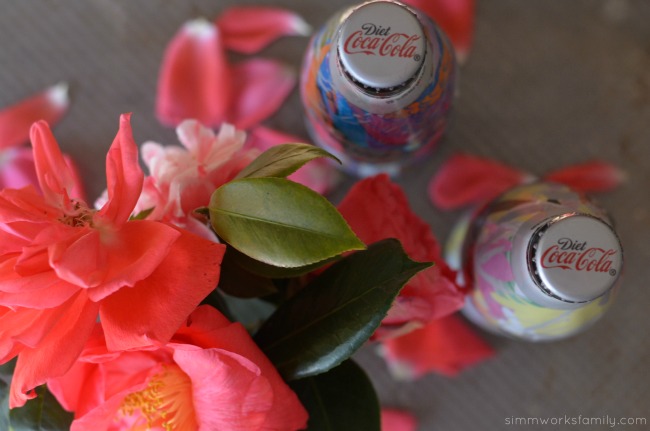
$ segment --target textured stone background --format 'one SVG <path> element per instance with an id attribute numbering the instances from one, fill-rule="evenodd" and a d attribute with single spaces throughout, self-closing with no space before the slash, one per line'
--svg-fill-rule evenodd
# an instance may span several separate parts
<path id="1" fill-rule="evenodd" d="M 431 375 L 411 384 L 393 382 L 371 348 L 363 350 L 357 357 L 372 376 L 384 404 L 412 409 L 421 422 L 420 430 L 507 430 L 505 419 L 513 416 L 570 417 L 650 417 L 649 267 L 650 251 L 650 3 L 646 0 L 552 0 L 542 1 L 492 0 L 479 2 L 474 49 L 461 72 L 460 91 L 451 128 L 436 154 L 419 168 L 410 171 L 398 181 L 405 187 L 416 211 L 430 223 L 436 235 L 443 240 L 458 213 L 441 213 L 431 206 L 425 196 L 426 181 L 454 150 L 489 156 L 537 174 L 595 157 L 611 160 L 626 170 L 629 178 L 624 188 L 597 198 L 612 213 L 626 252 L 626 283 L 612 311 L 589 332 L 567 341 L 536 345 L 487 336 L 498 351 L 498 357 L 453 379 Z M 267 4 L 293 8 L 316 28 L 336 9 L 351 3 L 343 1 L 257 0 L 236 1 L 90 0 L 84 1 L 0 0 L 0 106 L 5 106 L 61 80 L 71 83 L 72 103 L 69 114 L 54 130 L 61 145 L 79 161 L 92 198 L 104 189 L 104 155 L 115 134 L 119 112 L 132 111 L 136 141 L 176 142 L 173 131 L 158 125 L 153 113 L 157 74 L 164 47 L 183 22 L 200 15 L 211 19 L 230 4 Z M 296 91 L 286 105 L 266 125 L 306 137 Z M 280 59 L 297 68 L 308 40 L 288 37 L 268 48 L 262 55 Z M 351 182 L 349 178 L 332 198 L 337 199 Z M 575 429 L 575 426 L 558 426 L 551 429 Z M 587 429 L 612 429 L 606 425 Z"/>

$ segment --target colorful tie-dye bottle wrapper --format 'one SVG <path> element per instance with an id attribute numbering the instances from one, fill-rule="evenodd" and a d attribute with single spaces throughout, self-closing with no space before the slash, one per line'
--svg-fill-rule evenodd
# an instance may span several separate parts
<path id="1" fill-rule="evenodd" d="M 332 17 L 312 38 L 303 63 L 300 87 L 305 112 L 307 128 L 315 144 L 331 152 L 341 159 L 345 170 L 362 177 L 382 172 L 396 176 L 404 166 L 429 154 L 443 135 L 446 129 L 455 88 L 456 64 L 453 48 L 439 27 L 424 14 L 399 2 L 380 0 L 365 3 L 345 10 Z"/>
<path id="2" fill-rule="evenodd" d="M 489 331 L 531 341 L 539 341 L 561 339 L 583 331 L 600 319 L 610 306 L 622 281 L 623 251 L 619 240 L 606 213 L 587 198 L 563 185 L 548 183 L 535 183 L 514 188 L 479 210 L 463 218 L 454 229 L 447 244 L 445 253 L 450 265 L 459 271 L 460 282 L 467 286 L 468 294 L 463 312 L 469 320 Z"/>

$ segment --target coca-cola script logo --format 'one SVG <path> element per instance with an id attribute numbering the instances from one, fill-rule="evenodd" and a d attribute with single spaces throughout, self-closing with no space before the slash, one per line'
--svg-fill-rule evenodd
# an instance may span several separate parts
<path id="1" fill-rule="evenodd" d="M 385 27 L 371 23 L 366 23 L 361 26 L 361 29 L 354 32 L 349 35 L 344 44 L 344 52 L 351 55 L 359 54 L 374 55 L 386 57 L 412 58 L 416 61 L 420 59 L 420 54 L 416 52 L 418 47 L 416 43 L 422 37 L 418 35 L 411 35 L 404 33 L 391 33 L 391 27 Z"/>
<path id="2" fill-rule="evenodd" d="M 608 273 L 611 275 L 616 275 L 616 269 L 612 268 L 613 262 L 617 251 L 613 249 L 605 249 L 597 247 L 588 247 L 587 241 L 579 241 L 568 238 L 559 238 L 557 243 L 549 247 L 542 253 L 541 260 L 541 266 L 544 268 L 560 268 L 566 270 L 584 271 L 589 272 Z"/>

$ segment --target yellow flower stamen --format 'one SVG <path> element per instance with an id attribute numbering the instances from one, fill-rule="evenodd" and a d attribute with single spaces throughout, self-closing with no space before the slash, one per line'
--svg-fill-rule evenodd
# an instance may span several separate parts
<path id="1" fill-rule="evenodd" d="M 177 365 L 167 365 L 161 372 L 153 376 L 146 388 L 138 392 L 130 394 L 124 399 L 120 408 L 120 413 L 125 416 L 133 416 L 137 417 L 130 431 L 148 430 L 156 427 L 161 427 L 166 431 L 193 430 L 198 429 L 192 398 L 192 388 L 190 379 Z"/>

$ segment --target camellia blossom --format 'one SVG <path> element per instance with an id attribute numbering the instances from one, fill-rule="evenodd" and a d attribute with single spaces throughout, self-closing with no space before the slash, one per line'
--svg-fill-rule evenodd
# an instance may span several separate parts
<path id="1" fill-rule="evenodd" d="M 417 274 L 403 288 L 375 335 L 375 339 L 382 339 L 388 336 L 395 336 L 424 325 L 431 321 L 459 310 L 463 306 L 464 295 L 455 282 L 455 274 L 442 259 L 439 245 L 428 224 L 411 211 L 406 196 L 399 186 L 392 182 L 387 175 L 383 174 L 362 180 L 354 185 L 338 207 L 339 211 L 359 238 L 368 244 L 387 238 L 396 238 L 400 240 L 408 256 L 417 261 L 434 261 L 435 265 Z"/>
<path id="2" fill-rule="evenodd" d="M 114 431 L 135 429 L 250 431 L 298 430 L 306 427 L 307 413 L 295 394 L 284 382 L 269 360 L 259 349 L 241 324 L 231 323 L 214 308 L 206 305 L 197 308 L 167 344 L 120 352 L 112 352 L 107 349 L 101 327 L 97 325 L 80 358 L 66 375 L 48 380 L 48 387 L 64 408 L 74 412 L 75 416 L 70 431 Z"/>
<path id="3" fill-rule="evenodd" d="M 385 340 L 380 347 L 380 352 L 385 359 L 393 376 L 398 379 L 405 380 L 416 379 L 428 373 L 434 372 L 450 377 L 455 375 L 467 368 L 494 356 L 494 350 L 484 341 L 456 314 L 453 314 L 430 322 L 423 327 L 402 336 Z"/>
<path id="4" fill-rule="evenodd" d="M 29 185 L 38 186 L 32 149 L 22 145 L 27 143 L 29 139 L 29 131 L 32 124 L 39 120 L 44 120 L 51 124 L 58 123 L 69 107 L 68 84 L 60 83 L 49 88 L 29 98 L 19 102 L 0 111 L 0 189 L 7 188 L 19 188 Z M 82 197 L 83 193 L 80 181 L 73 163 L 66 155 L 66 162 L 75 173 L 75 181 L 76 187 L 74 197 Z"/>
<path id="5" fill-rule="evenodd" d="M 153 209 L 148 219 L 166 221 L 194 231 L 208 238 L 212 237 L 208 227 L 197 222 L 192 215 L 197 208 L 207 206 L 214 190 L 232 179 L 259 154 L 260 150 L 244 148 L 246 134 L 229 124 L 222 124 L 218 134 L 194 120 L 186 120 L 179 125 L 176 130 L 179 141 L 183 146 L 165 146 L 152 142 L 146 142 L 141 149 L 143 159 L 150 173 L 146 179 L 142 194 L 136 206 L 136 212 Z"/>
<path id="6" fill-rule="evenodd" d="M 493 199 L 509 189 L 518 185 L 533 181 L 537 178 L 531 174 L 487 158 L 458 153 L 450 158 L 437 172 L 430 181 L 428 188 L 429 197 L 436 206 L 443 209 L 455 209 L 470 205 L 479 206 Z M 595 160 L 587 162 L 569 166 L 556 170 L 541 176 L 541 180 L 556 182 L 566 185 L 579 192 L 587 193 L 609 191 L 619 186 L 625 179 L 625 173 L 611 163 Z"/>
<path id="7" fill-rule="evenodd" d="M 289 30 L 281 21 L 272 26 L 262 24 L 279 14 L 287 14 L 274 8 L 230 8 L 226 14 L 246 17 L 247 22 L 236 24 L 230 19 L 217 19 L 218 25 L 203 18 L 187 22 L 173 38 L 166 49 L 159 76 L 156 103 L 156 114 L 163 124 L 175 126 L 186 119 L 193 118 L 207 126 L 219 127 L 225 121 L 246 130 L 268 117 L 278 109 L 295 86 L 297 80 L 295 72 L 276 60 L 256 58 L 246 60 L 234 65 L 229 64 L 224 43 L 231 47 L 239 46 L 248 51 L 260 48 L 270 40 L 276 38 L 280 29 Z"/>
<path id="8" fill-rule="evenodd" d="M 112 350 L 130 349 L 168 340 L 192 311 L 217 285 L 225 247 L 164 223 L 144 220 L 129 220 L 142 188 L 143 174 L 138 163 L 137 148 L 133 140 L 129 115 L 122 115 L 118 133 L 107 155 L 106 169 L 108 189 L 108 201 L 98 210 L 91 209 L 84 201 L 69 197 L 74 183 L 73 177 L 47 124 L 41 121 L 32 127 L 31 135 L 36 171 L 42 195 L 32 187 L 0 190 L 0 364 L 18 356 L 10 394 L 10 407 L 17 407 L 33 396 L 32 389 L 50 378 L 65 374 L 79 356 L 99 316 L 106 335 L 107 347 Z"/>
<path id="9" fill-rule="evenodd" d="M 418 8 L 431 17 L 443 30 L 449 38 L 455 49 L 458 59 L 461 63 L 466 60 L 471 48 L 473 38 L 475 23 L 475 0 L 403 0 L 404 3 Z"/>

